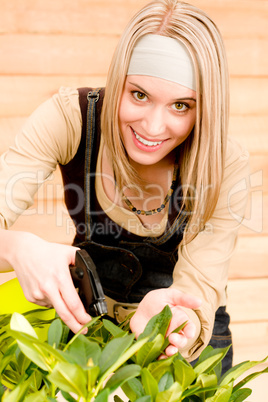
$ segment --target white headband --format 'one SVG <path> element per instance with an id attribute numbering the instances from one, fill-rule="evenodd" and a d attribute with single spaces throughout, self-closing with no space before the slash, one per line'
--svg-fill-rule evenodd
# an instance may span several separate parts
<path id="1" fill-rule="evenodd" d="M 153 34 L 147 34 L 139 39 L 134 48 L 131 57 L 127 75 L 143 75 L 157 77 L 180 84 L 191 89 L 196 90 L 195 75 L 193 63 L 190 55 L 184 44 L 174 38 Z"/>

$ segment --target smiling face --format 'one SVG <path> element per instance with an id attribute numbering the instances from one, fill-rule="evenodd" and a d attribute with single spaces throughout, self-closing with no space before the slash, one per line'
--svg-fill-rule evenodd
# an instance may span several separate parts
<path id="1" fill-rule="evenodd" d="M 173 82 L 158 78 L 147 76 L 127 75 L 121 99 L 119 111 L 119 126 L 125 148 L 131 163 L 142 165 L 150 165 L 160 163 L 164 160 L 169 159 L 172 154 L 172 151 L 188 137 L 194 127 L 196 118 L 196 93 L 195 91 Z"/>

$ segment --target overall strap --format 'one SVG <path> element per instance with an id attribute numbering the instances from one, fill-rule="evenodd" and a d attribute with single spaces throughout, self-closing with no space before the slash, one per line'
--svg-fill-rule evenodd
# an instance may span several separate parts
<path id="1" fill-rule="evenodd" d="M 89 92 L 87 96 L 88 103 L 87 110 L 86 146 L 85 155 L 85 175 L 84 179 L 85 207 L 85 226 L 86 230 L 85 239 L 87 241 L 91 240 L 92 217 L 91 206 L 91 194 L 94 190 L 95 178 L 91 176 L 95 174 L 95 168 L 94 163 L 96 159 L 97 155 L 93 155 L 94 143 L 96 135 L 96 103 L 99 101 L 101 88 L 97 88 Z"/>
<path id="2" fill-rule="evenodd" d="M 100 136 L 100 125 L 99 120 L 103 97 L 103 88 L 91 89 L 80 98 L 84 100 L 82 104 L 83 127 L 86 128 L 85 133 L 86 138 L 85 145 L 84 184 L 84 208 L 85 230 L 85 236 L 84 241 L 93 241 L 92 236 L 94 232 L 94 240 L 100 243 L 107 242 L 110 244 L 115 242 L 114 235 L 106 233 L 101 235 L 101 240 L 94 230 L 96 222 L 101 222 L 106 228 L 106 223 L 109 218 L 102 210 L 95 195 L 95 181 L 96 167 L 98 155 L 98 144 Z M 118 226 L 114 221 L 113 224 L 119 229 L 115 232 L 122 234 L 115 240 L 120 242 L 120 240 L 130 242 L 145 242 L 158 247 L 162 247 L 165 249 L 175 249 L 182 239 L 185 222 L 185 216 L 183 213 L 177 218 L 177 210 L 178 206 L 173 194 L 170 201 L 169 212 L 169 218 L 166 230 L 160 237 L 154 237 L 140 238 L 140 236 L 130 233 L 123 228 Z M 177 196 L 180 195 L 176 191 Z M 86 95 L 87 97 L 87 105 L 86 102 Z"/>

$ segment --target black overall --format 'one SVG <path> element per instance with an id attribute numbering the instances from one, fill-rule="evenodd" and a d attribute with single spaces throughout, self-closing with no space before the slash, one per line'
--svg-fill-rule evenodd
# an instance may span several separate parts
<path id="1" fill-rule="evenodd" d="M 141 237 L 129 232 L 111 220 L 101 208 L 96 197 L 95 188 L 96 167 L 100 141 L 100 118 L 104 89 L 98 90 L 92 90 L 88 88 L 80 88 L 79 93 L 79 99 L 82 116 L 82 133 L 81 142 L 74 159 L 66 165 L 60 165 L 65 187 L 65 202 L 76 227 L 77 233 L 73 243 L 88 251 L 97 268 L 104 292 L 107 296 L 119 302 L 134 303 L 140 302 L 146 293 L 153 289 L 169 287 L 172 283 L 172 274 L 178 257 L 177 248 L 182 239 L 187 218 L 187 214 L 182 213 L 177 219 L 178 203 L 182 195 L 174 192 L 170 200 L 169 206 L 168 223 L 165 231 L 160 237 Z M 213 334 L 210 344 L 214 347 L 225 347 L 231 344 L 231 334 L 228 327 L 229 317 L 224 307 L 220 307 L 216 313 Z M 232 361 L 232 349 L 223 361 L 223 372 L 231 367 Z M 81 204 L 81 193 L 84 197 Z M 82 193 L 79 189 L 83 189 Z"/>

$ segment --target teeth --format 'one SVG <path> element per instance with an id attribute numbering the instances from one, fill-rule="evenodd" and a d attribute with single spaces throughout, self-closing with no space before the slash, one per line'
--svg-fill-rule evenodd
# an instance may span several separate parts
<path id="1" fill-rule="evenodd" d="M 156 142 L 152 142 L 144 139 L 141 137 L 133 130 L 134 133 L 136 138 L 143 144 L 147 146 L 153 146 L 160 145 L 163 141 Z"/>

